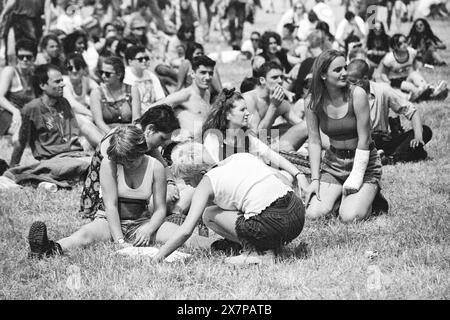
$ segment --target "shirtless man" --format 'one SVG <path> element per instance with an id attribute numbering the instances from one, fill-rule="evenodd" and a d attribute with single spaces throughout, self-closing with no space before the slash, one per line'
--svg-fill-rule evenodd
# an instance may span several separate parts
<path id="1" fill-rule="evenodd" d="M 215 61 L 206 56 L 198 56 L 193 59 L 191 76 L 194 82 L 190 86 L 174 93 L 152 105 L 167 104 L 173 106 L 176 115 L 180 123 L 181 133 L 173 139 L 178 140 L 184 140 L 189 139 L 200 140 L 203 124 L 210 110 L 210 94 L 209 87 L 214 73 Z"/>
<path id="2" fill-rule="evenodd" d="M 282 87 L 283 79 L 283 68 L 278 64 L 270 61 L 265 63 L 258 69 L 257 74 L 259 82 L 255 89 L 247 92 L 243 94 L 248 110 L 252 115 L 249 125 L 252 130 L 259 135 L 260 139 L 264 141 L 264 137 L 270 136 L 273 142 L 274 130 L 280 129 L 273 125 L 276 119 L 281 116 L 288 122 L 287 127 L 289 127 L 280 138 L 279 148 L 285 151 L 297 151 L 306 140 L 308 135 L 306 124 L 293 110 L 292 106 L 285 98 L 285 93 Z M 286 125 L 281 126 L 286 128 Z"/>

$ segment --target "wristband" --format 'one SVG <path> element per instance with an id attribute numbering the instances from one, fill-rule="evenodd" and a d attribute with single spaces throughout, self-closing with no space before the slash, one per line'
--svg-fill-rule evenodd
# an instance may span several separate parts
<path id="1" fill-rule="evenodd" d="M 121 244 L 125 243 L 125 242 L 123 238 L 121 238 L 117 240 L 118 245 L 119 244 Z"/>

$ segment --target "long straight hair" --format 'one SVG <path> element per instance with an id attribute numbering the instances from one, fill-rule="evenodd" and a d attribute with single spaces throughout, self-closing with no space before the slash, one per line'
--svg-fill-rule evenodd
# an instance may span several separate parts
<path id="1" fill-rule="evenodd" d="M 344 53 L 336 50 L 328 50 L 321 53 L 315 60 L 312 69 L 312 81 L 309 93 L 311 97 L 308 108 L 314 112 L 317 112 L 324 103 L 327 94 L 327 90 L 325 82 L 321 76 L 327 72 L 330 65 L 336 58 L 341 57 L 345 58 Z M 347 88 L 344 90 L 347 91 Z"/>

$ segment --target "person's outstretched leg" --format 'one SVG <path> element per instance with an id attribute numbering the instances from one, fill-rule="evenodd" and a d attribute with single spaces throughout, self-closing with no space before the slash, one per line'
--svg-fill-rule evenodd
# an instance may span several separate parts
<path id="1" fill-rule="evenodd" d="M 77 231 L 70 236 L 57 241 L 60 244 L 63 251 L 70 250 L 83 246 L 86 246 L 92 243 L 100 241 L 107 241 L 111 239 L 111 236 L 107 219 L 99 218 L 92 222 L 83 226 Z"/>

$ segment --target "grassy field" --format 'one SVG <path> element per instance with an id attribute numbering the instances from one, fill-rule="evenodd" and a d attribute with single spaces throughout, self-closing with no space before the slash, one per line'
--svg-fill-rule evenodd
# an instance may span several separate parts
<path id="1" fill-rule="evenodd" d="M 49 227 L 49 237 L 58 239 L 71 233 L 87 222 L 77 215 L 81 187 L 52 194 L 26 187 L 21 192 L 0 193 L 0 299 L 260 299 L 264 300 L 291 299 L 450 299 L 449 267 L 450 259 L 449 243 L 450 227 L 450 139 L 448 131 L 450 124 L 449 98 L 441 102 L 422 103 L 418 105 L 424 123 L 431 127 L 434 133 L 432 141 L 426 146 L 430 159 L 424 162 L 383 167 L 382 189 L 390 204 L 390 214 L 359 223 L 344 225 L 335 218 L 312 222 L 307 220 L 300 236 L 288 246 L 279 262 L 272 266 L 237 268 L 223 263 L 225 256 L 207 251 L 187 251 L 194 255 L 184 263 L 154 265 L 145 259 L 134 259 L 116 256 L 114 252 L 117 248 L 112 244 L 99 244 L 72 252 L 66 256 L 36 261 L 27 260 L 28 245 L 26 238 L 31 223 L 36 220 L 45 221 Z M 248 62 L 230 65 L 218 65 L 222 78 L 235 84 L 249 71 Z M 432 21 L 432 27 L 450 48 L 449 21 Z M 441 67 L 425 73 L 428 80 L 450 79 L 450 67 Z M 9 159 L 11 149 L 8 139 L 0 139 L 0 158 Z M 262 14 L 256 22 L 265 31 L 267 14 Z M 28 149 L 22 163 L 34 161 Z M 378 251 L 378 256 L 372 259 L 367 258 L 367 251 Z M 450 51 L 446 50 L 443 54 L 450 63 Z M 272 17 L 269 23 L 274 24 L 276 19 Z"/>

